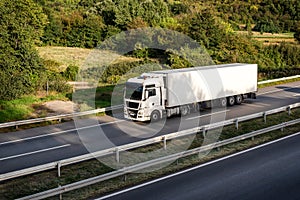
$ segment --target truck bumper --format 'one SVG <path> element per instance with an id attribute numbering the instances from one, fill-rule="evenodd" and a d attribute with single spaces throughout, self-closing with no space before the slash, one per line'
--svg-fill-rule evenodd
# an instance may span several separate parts
<path id="1" fill-rule="evenodd" d="M 124 108 L 124 118 L 129 119 L 135 121 L 139 121 L 143 122 L 146 121 L 150 121 L 150 116 L 145 116 L 144 113 L 140 113 L 138 110 L 134 110 L 134 112 L 132 109 L 128 108 Z"/>

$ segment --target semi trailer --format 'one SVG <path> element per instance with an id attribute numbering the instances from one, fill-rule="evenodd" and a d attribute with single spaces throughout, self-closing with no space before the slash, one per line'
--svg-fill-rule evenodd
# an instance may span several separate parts
<path id="1" fill-rule="evenodd" d="M 198 111 L 203 108 L 208 108 L 216 106 L 223 107 L 237 105 L 242 103 L 245 98 L 256 98 L 257 86 L 257 64 L 247 64 L 235 63 L 229 64 L 205 66 L 179 69 L 155 71 L 141 74 L 141 76 L 129 79 L 125 84 L 124 101 L 124 117 L 136 121 L 156 121 L 164 117 L 169 117 L 173 115 L 180 115 L 184 116 L 188 114 L 192 111 Z"/>

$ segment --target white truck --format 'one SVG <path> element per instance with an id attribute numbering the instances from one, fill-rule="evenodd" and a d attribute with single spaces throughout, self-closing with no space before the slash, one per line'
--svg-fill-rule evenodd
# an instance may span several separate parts
<path id="1" fill-rule="evenodd" d="M 226 106 L 232 106 L 235 104 L 241 104 L 245 98 L 256 98 L 257 86 L 257 64 L 245 64 L 235 63 L 230 64 L 206 66 L 169 70 L 155 71 L 143 74 L 139 77 L 131 78 L 125 83 L 124 102 L 124 117 L 128 119 L 139 121 L 156 121 L 163 117 L 168 117 L 181 114 L 183 117 L 193 111 L 197 111 L 203 108 L 207 108 L 215 106 L 225 107 Z"/>

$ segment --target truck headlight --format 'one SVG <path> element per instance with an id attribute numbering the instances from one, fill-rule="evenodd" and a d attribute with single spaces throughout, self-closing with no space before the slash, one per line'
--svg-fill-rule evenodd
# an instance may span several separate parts
<path id="1" fill-rule="evenodd" d="M 139 110 L 138 113 L 138 115 L 143 115 L 144 111 L 143 113 L 143 110 Z"/>

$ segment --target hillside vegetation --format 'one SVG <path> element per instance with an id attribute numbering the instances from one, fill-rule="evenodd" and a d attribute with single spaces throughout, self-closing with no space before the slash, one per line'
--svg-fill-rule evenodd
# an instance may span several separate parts
<path id="1" fill-rule="evenodd" d="M 0 2 L 0 34 L 1 46 L 0 73 L 1 77 L 0 92 L 0 99 L 8 100 L 18 98 L 25 94 L 29 94 L 35 91 L 45 90 L 48 82 L 48 89 L 61 93 L 71 92 L 65 81 L 74 80 L 84 57 L 94 48 L 110 37 L 127 30 L 146 27 L 159 27 L 180 32 L 190 37 L 205 48 L 215 63 L 230 63 L 234 62 L 257 63 L 259 67 L 259 78 L 264 79 L 299 74 L 300 68 L 300 48 L 298 44 L 300 36 L 300 1 L 296 0 L 258 0 L 244 1 L 228 0 L 224 1 L 218 0 L 124 0 L 18 0 L 14 1 L 4 0 Z M 194 66 L 172 51 L 164 51 L 142 47 L 137 44 L 131 44 L 135 49 L 124 56 L 135 58 L 108 66 L 101 81 L 105 83 L 115 84 L 124 73 L 139 65 L 155 62 L 165 67 L 178 68 Z M 151 35 L 151 40 L 159 41 L 161 45 L 168 44 L 169 40 L 164 40 L 156 35 Z M 87 76 L 97 73 L 97 69 L 91 69 L 84 72 Z M 279 41 L 275 34 L 288 35 L 288 38 Z M 271 35 L 267 39 L 262 37 L 267 33 Z M 62 47 L 75 48 L 64 51 Z"/>

